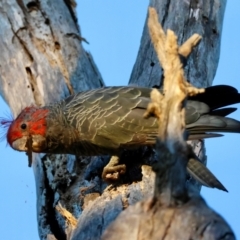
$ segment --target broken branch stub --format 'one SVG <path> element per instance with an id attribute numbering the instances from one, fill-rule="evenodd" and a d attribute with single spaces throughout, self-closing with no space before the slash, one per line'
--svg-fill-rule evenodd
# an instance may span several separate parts
<path id="1" fill-rule="evenodd" d="M 191 96 L 203 92 L 205 89 L 198 89 L 187 82 L 184 76 L 184 72 L 179 55 L 179 51 L 185 58 L 189 55 L 194 46 L 200 41 L 201 37 L 197 34 L 195 34 L 191 37 L 180 47 L 178 46 L 177 37 L 173 31 L 169 30 L 165 33 L 158 21 L 158 17 L 156 12 L 153 8 L 149 8 L 149 14 L 148 25 L 151 39 L 159 60 L 164 72 L 164 76 L 163 95 L 158 90 L 154 89 L 151 94 L 152 101 L 149 105 L 145 117 L 154 114 L 159 120 L 159 136 L 157 142 L 157 151 L 159 159 L 154 168 L 157 174 L 155 185 L 155 196 L 160 196 L 160 200 L 163 205 L 170 205 L 175 204 L 175 198 L 186 199 L 185 178 L 186 180 L 186 166 L 190 149 L 186 143 L 185 116 L 185 101 L 189 95 Z"/>
<path id="2" fill-rule="evenodd" d="M 191 37 L 180 47 L 178 47 L 177 38 L 173 31 L 167 30 L 166 36 L 158 20 L 156 11 L 151 7 L 149 10 L 149 16 L 148 25 L 151 39 L 159 60 L 164 71 L 164 77 L 163 96 L 158 90 L 153 90 L 151 97 L 152 101 L 145 116 L 152 114 L 155 114 L 159 120 L 159 136 L 162 141 L 166 141 L 171 139 L 169 147 L 173 149 L 174 142 L 182 142 L 186 147 L 185 139 L 183 138 L 183 134 L 185 127 L 185 112 L 184 114 L 185 99 L 189 96 L 204 92 L 204 89 L 197 89 L 187 82 L 184 76 L 184 73 L 179 55 L 179 51 L 184 57 L 188 56 L 190 52 L 197 44 L 201 38 L 198 34 L 195 34 Z"/>

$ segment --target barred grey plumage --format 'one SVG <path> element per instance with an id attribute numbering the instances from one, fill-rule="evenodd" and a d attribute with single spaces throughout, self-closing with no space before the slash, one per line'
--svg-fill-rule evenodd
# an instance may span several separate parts
<path id="1" fill-rule="evenodd" d="M 123 149 L 132 149 L 148 145 L 153 147 L 158 131 L 158 126 L 157 119 L 153 117 L 144 120 L 143 116 L 149 103 L 151 89 L 138 87 L 108 87 L 79 93 L 69 97 L 59 103 L 41 108 L 31 107 L 24 109 L 10 127 L 7 136 L 9 144 L 15 149 L 21 151 L 27 151 L 26 146 L 26 142 L 29 136 L 31 136 L 32 142 L 32 151 L 50 153 L 62 153 L 86 155 L 90 156 L 97 155 L 119 155 Z M 225 116 L 236 110 L 236 108 L 222 108 L 229 105 L 240 102 L 240 95 L 236 89 L 232 87 L 223 85 L 208 87 L 205 92 L 194 97 L 189 98 L 186 108 L 186 127 L 189 132 L 189 139 L 197 139 L 221 136 L 218 132 L 240 132 L 240 122 Z M 207 180 L 210 176 L 207 170 L 203 166 L 201 171 L 205 172 L 207 177 L 201 182 L 212 187 L 216 187 L 225 190 L 219 181 Z M 204 173 L 199 177 L 197 169 L 195 172 L 194 164 L 189 163 L 189 170 L 193 175 L 199 179 L 203 178 Z"/>

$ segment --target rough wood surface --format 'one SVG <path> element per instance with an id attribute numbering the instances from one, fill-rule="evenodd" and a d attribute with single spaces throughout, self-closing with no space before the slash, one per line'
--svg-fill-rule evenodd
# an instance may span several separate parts
<path id="1" fill-rule="evenodd" d="M 2 0 L 0 4 L 0 47 L 1 51 L 0 60 L 0 92 L 16 116 L 23 107 L 33 104 L 39 106 L 56 101 L 69 95 L 70 93 L 103 86 L 104 84 L 100 74 L 90 54 L 85 52 L 81 44 L 82 38 L 77 22 L 74 8 L 74 1 L 60 0 L 47 1 L 43 0 L 34 1 L 20 0 Z M 107 163 L 109 157 L 93 158 L 86 158 L 62 155 L 35 155 L 33 167 L 37 185 L 37 208 L 39 232 L 40 239 L 87 239 L 96 239 L 119 213 L 128 206 L 144 198 L 152 195 L 154 175 L 149 167 L 143 166 L 143 177 L 142 181 L 110 188 L 106 188 L 107 184 L 103 183 L 100 177 L 103 166 Z M 195 32 L 199 33 L 204 39 L 188 60 L 185 70 L 187 78 L 197 86 L 207 86 L 211 84 L 218 63 L 222 21 L 226 1 L 215 0 L 206 2 L 200 1 L 189 1 L 158 0 L 149 2 L 158 12 L 165 29 L 170 28 L 176 32 L 181 43 Z M 130 83 L 145 86 L 161 85 L 162 72 L 151 44 L 145 25 L 138 57 L 131 76 Z M 75 230 L 72 234 L 73 228 L 67 224 L 64 218 L 55 208 L 58 202 L 79 220 Z M 152 162 L 148 157 L 152 155 L 148 148 L 140 156 Z M 200 145 L 198 154 L 203 155 L 203 149 Z"/>
<path id="2" fill-rule="evenodd" d="M 196 33 L 202 36 L 202 40 L 197 49 L 192 53 L 187 62 L 185 69 L 186 78 L 195 86 L 200 87 L 206 87 L 212 85 L 213 80 L 217 69 L 220 51 L 220 44 L 223 18 L 226 4 L 226 0 L 222 1 L 218 0 L 210 1 L 203 1 L 189 0 L 183 1 L 161 0 L 151 0 L 149 5 L 156 9 L 159 17 L 159 21 L 165 30 L 170 29 L 174 31 L 178 37 L 179 44 L 181 44 L 192 35 Z M 135 84 L 148 87 L 159 86 L 162 84 L 162 70 L 158 63 L 158 59 L 151 43 L 146 23 L 145 23 L 139 51 L 130 79 L 130 84 Z"/>
<path id="3" fill-rule="evenodd" d="M 144 202 L 139 202 L 135 205 L 130 207 L 121 213 L 117 219 L 104 235 L 102 239 L 109 240 L 117 239 L 122 240 L 128 239 L 135 240 L 143 240 L 148 239 L 155 240 L 163 239 L 167 240 L 180 239 L 210 240 L 218 239 L 231 240 L 235 238 L 230 228 L 220 216 L 210 209 L 202 198 L 198 196 L 192 196 L 191 200 L 187 204 L 177 208 L 164 208 L 157 202 L 152 202 L 152 198 Z M 191 225 L 192 229 L 188 229 Z"/>
<path id="4" fill-rule="evenodd" d="M 34 105 L 41 106 L 51 102 L 58 101 L 72 93 L 93 88 L 102 87 L 104 84 L 100 74 L 90 54 L 85 52 L 81 44 L 81 36 L 74 10 L 68 2 L 55 0 L 51 1 L 41 1 L 5 0 L 0 2 L 0 48 L 1 52 L 0 61 L 0 93 L 9 105 L 15 117 L 25 106 Z M 76 174 L 73 170 L 75 163 L 75 156 L 46 156 L 35 155 L 35 159 L 33 165 L 37 188 L 37 209 L 39 233 L 41 239 L 46 239 L 47 234 L 55 234 L 59 240 L 65 237 L 64 229 L 59 226 L 56 220 L 55 211 L 53 204 L 55 200 L 59 199 L 59 195 L 57 192 L 57 186 L 64 181 L 70 183 Z M 50 158 L 54 163 L 49 162 Z M 50 171 L 55 171 L 55 175 Z"/>

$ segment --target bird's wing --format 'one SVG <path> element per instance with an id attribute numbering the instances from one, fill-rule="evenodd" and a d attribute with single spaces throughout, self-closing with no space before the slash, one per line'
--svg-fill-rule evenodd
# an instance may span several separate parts
<path id="1" fill-rule="evenodd" d="M 71 125 L 73 125 L 78 129 L 82 139 L 90 139 L 93 144 L 104 147 L 110 147 L 117 148 L 123 145 L 141 145 L 154 144 L 157 131 L 157 119 L 152 117 L 148 119 L 144 119 L 143 116 L 150 100 L 150 95 L 151 89 L 146 88 L 126 87 L 114 87 L 110 88 L 104 88 L 81 93 L 73 97 L 66 105 L 64 109 L 64 113 Z"/>
<path id="2" fill-rule="evenodd" d="M 77 128 L 82 140 L 86 140 L 101 147 L 118 148 L 123 145 L 126 147 L 154 144 L 158 129 L 157 120 L 154 116 L 144 120 L 143 116 L 150 100 L 150 93 L 152 89 L 135 87 L 108 87 L 80 93 L 73 96 L 65 100 L 64 114 L 71 125 Z M 190 134 L 189 139 L 194 139 L 221 136 L 218 132 L 240 132 L 240 122 L 224 116 L 234 111 L 234 108 L 218 109 L 216 108 L 240 101 L 239 94 L 234 88 L 227 86 L 218 86 L 206 88 L 206 93 L 200 94 L 193 98 L 187 101 L 186 112 L 186 127 Z M 217 94 L 223 94 L 224 97 L 232 95 L 233 99 L 223 99 Z"/>

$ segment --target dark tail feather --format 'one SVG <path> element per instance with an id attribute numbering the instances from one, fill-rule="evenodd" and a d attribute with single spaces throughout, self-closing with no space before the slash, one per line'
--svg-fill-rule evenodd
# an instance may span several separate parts
<path id="1" fill-rule="evenodd" d="M 224 117 L 236 111 L 238 109 L 236 108 L 220 108 L 222 109 L 218 109 L 211 112 L 211 115 L 217 116 L 221 116 Z"/>
<path id="2" fill-rule="evenodd" d="M 218 86 L 213 86 L 206 88 L 204 93 L 196 95 L 196 96 L 188 98 L 190 99 L 188 100 L 193 100 L 200 101 L 205 103 L 209 106 L 211 110 L 216 110 L 214 109 L 220 108 L 237 103 L 240 103 L 240 95 L 236 89 L 230 86 L 224 85 L 216 85 Z"/>
<path id="3" fill-rule="evenodd" d="M 191 135 L 189 135 L 188 140 L 194 140 L 203 139 L 210 138 L 221 137 L 225 135 L 221 134 L 213 133 L 208 133 L 202 132 L 204 133 L 191 133 Z"/>
<path id="4" fill-rule="evenodd" d="M 228 192 L 226 188 L 223 185 L 214 175 L 209 169 L 202 164 L 199 160 L 191 158 L 188 163 L 187 168 L 188 172 L 198 181 L 203 185 L 211 188 L 215 188 Z"/>
<path id="5" fill-rule="evenodd" d="M 187 125 L 187 130 L 188 130 L 190 134 L 190 138 L 188 139 L 199 139 L 199 135 L 202 138 L 217 137 L 222 135 L 217 133 L 221 133 L 227 132 L 232 133 L 240 133 L 240 122 L 234 119 L 226 117 L 221 116 L 203 115 L 196 122 Z"/>

